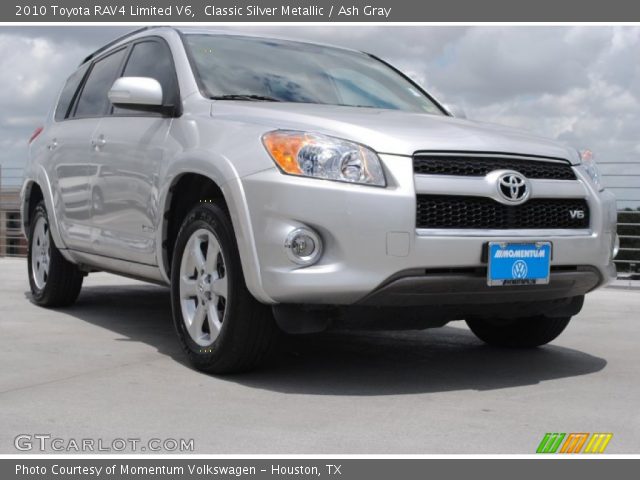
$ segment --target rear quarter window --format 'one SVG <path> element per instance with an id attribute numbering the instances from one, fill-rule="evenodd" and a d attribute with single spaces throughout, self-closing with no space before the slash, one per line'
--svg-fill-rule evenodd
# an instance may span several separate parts
<path id="1" fill-rule="evenodd" d="M 91 117 L 100 116 L 105 114 L 109 105 L 107 94 L 113 83 L 119 74 L 126 49 L 121 49 L 95 62 L 92 68 L 81 92 L 78 100 L 74 117 Z"/>
<path id="2" fill-rule="evenodd" d="M 59 96 L 55 111 L 54 117 L 56 121 L 62 121 L 69 115 L 71 106 L 74 100 L 79 87 L 88 69 L 90 64 L 87 63 L 82 66 L 68 78 Z"/>

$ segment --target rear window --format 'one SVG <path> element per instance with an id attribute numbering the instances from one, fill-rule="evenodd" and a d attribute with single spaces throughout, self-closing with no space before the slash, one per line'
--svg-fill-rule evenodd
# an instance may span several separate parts
<path id="1" fill-rule="evenodd" d="M 77 91 L 83 79 L 90 64 L 88 63 L 83 65 L 74 73 L 68 78 L 63 89 L 59 97 L 55 112 L 55 120 L 58 121 L 64 120 L 68 116 L 71 105 L 75 97 Z"/>

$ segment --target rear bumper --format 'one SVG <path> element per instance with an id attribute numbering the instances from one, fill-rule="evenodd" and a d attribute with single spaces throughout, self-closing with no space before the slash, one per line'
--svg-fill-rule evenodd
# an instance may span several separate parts
<path id="1" fill-rule="evenodd" d="M 466 271 L 445 273 L 427 271 L 422 274 L 410 272 L 396 276 L 359 301 L 357 305 L 378 306 L 420 306 L 443 305 L 474 305 L 539 302 L 573 297 L 583 295 L 595 288 L 602 282 L 602 276 L 595 267 L 578 267 L 567 269 L 552 269 L 549 283 L 545 285 L 489 287 L 486 280 L 486 270 L 478 269 L 473 272 Z"/>

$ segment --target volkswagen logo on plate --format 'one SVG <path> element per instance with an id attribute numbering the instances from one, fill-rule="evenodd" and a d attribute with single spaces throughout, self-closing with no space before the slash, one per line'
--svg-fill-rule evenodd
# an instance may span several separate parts
<path id="1" fill-rule="evenodd" d="M 523 279 L 527 276 L 528 270 L 527 264 L 522 260 L 518 260 L 513 264 L 512 269 L 512 275 L 514 279 Z"/>
<path id="2" fill-rule="evenodd" d="M 497 182 L 498 191 L 504 203 L 513 204 L 520 204 L 527 200 L 530 192 L 530 189 L 528 181 L 522 174 L 513 171 L 503 173 L 498 177 Z"/>

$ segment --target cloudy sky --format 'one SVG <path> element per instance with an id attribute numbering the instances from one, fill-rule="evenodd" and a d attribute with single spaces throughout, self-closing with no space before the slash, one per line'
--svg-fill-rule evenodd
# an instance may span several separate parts
<path id="1" fill-rule="evenodd" d="M 640 205 L 640 175 L 640 154 L 640 28 L 630 27 L 429 27 L 305 26 L 301 27 L 236 27 L 240 31 L 314 40 L 365 50 L 380 56 L 406 72 L 443 101 L 463 106 L 469 118 L 515 126 L 567 142 L 578 148 L 589 148 L 594 151 L 603 171 L 610 175 L 605 180 L 620 199 L 635 200 L 620 206 Z M 85 56 L 111 39 L 134 27 L 0 27 L 0 163 L 4 168 L 21 167 L 24 160 L 28 136 L 41 122 L 65 79 Z"/>

